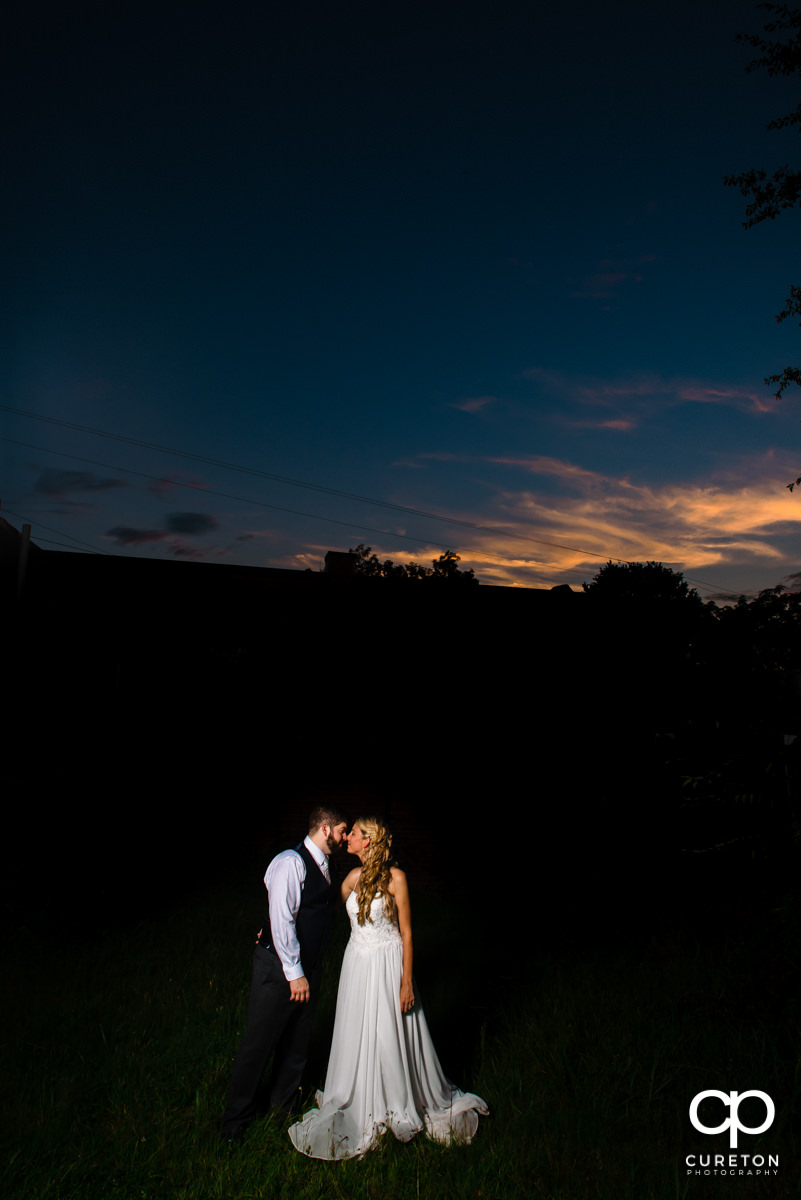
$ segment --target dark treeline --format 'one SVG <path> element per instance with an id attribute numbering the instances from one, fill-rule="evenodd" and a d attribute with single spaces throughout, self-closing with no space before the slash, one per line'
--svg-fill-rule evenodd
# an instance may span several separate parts
<path id="1" fill-rule="evenodd" d="M 398 850 L 429 887 L 456 890 L 481 922 L 495 903 L 516 903 L 542 912 L 542 929 L 629 929 L 693 914 L 700 904 L 757 910 L 792 887 L 799 812 L 798 594 L 775 589 L 729 608 L 587 593 L 464 586 L 421 587 L 381 576 L 351 578 L 176 563 L 50 555 L 31 572 L 21 604 L 6 590 L 11 639 L 6 677 L 13 715 L 6 729 L 8 773 L 20 826 L 19 854 L 7 885 L 14 898 L 45 895 L 60 911 L 131 915 L 265 856 L 297 833 L 310 803 L 332 794 L 352 810 L 377 809 L 398 823 Z"/>

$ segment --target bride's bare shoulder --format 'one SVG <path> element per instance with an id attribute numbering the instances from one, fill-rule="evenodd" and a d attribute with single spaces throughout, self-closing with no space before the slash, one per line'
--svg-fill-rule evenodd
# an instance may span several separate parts
<path id="1" fill-rule="evenodd" d="M 404 871 L 396 867 L 390 867 L 391 880 L 390 889 L 391 894 L 395 894 L 396 888 L 406 888 L 406 875 Z"/>
<path id="2" fill-rule="evenodd" d="M 355 890 L 361 872 L 361 868 L 355 868 L 348 873 L 343 881 L 341 887 L 342 899 L 345 900 L 351 892 Z"/>

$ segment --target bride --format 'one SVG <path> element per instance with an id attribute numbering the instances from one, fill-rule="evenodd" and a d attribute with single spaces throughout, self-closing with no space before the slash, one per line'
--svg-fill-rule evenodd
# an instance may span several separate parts
<path id="1" fill-rule="evenodd" d="M 443 1075 L 423 1013 L 416 1007 L 412 971 L 412 938 L 409 896 L 405 873 L 392 865 L 390 832 L 379 818 L 359 818 L 346 839 L 350 853 L 358 857 L 362 865 L 349 873 L 341 887 L 351 924 L 351 936 L 343 958 L 332 1044 L 324 1091 L 317 1093 L 317 1105 L 288 1130 L 296 1149 L 318 1159 L 341 1159 L 361 1156 L 389 1129 L 402 1142 L 423 1131 L 440 1141 L 471 1140 L 478 1126 L 478 1114 L 488 1114 L 483 1099 L 455 1088 Z"/>

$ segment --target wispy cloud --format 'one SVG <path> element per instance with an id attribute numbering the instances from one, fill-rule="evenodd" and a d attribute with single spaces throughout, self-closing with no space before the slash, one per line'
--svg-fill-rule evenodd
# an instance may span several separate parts
<path id="1" fill-rule="evenodd" d="M 472 397 L 452 402 L 450 406 L 468 413 L 476 413 L 496 402 L 497 397 L 489 395 Z"/>
<path id="2" fill-rule="evenodd" d="M 164 531 L 139 529 L 132 527 L 119 525 L 113 527 L 107 531 L 106 536 L 112 539 L 118 547 L 151 543 L 165 539 L 169 535 Z"/>
<path id="3" fill-rule="evenodd" d="M 68 470 L 56 468 L 49 468 L 41 471 L 33 486 L 34 493 L 54 498 L 63 498 L 78 494 L 105 491 L 126 486 L 124 482 L 118 479 L 100 477 L 92 472 Z"/>
<path id="4" fill-rule="evenodd" d="M 485 582 L 545 586 L 592 576 L 604 560 L 657 561 L 687 571 L 718 567 L 719 584 L 726 583 L 722 570 L 761 565 L 775 572 L 776 581 L 798 565 L 797 543 L 801 525 L 801 505 L 776 484 L 777 465 L 773 459 L 743 463 L 739 471 L 701 483 L 641 483 L 591 470 L 567 460 L 534 455 L 496 457 L 458 456 L 459 460 L 500 466 L 509 470 L 509 487 L 498 486 L 482 514 L 463 512 L 452 515 L 495 530 L 454 531 L 454 547 Z M 425 552 L 394 553 L 388 544 L 377 552 L 403 561 L 411 557 L 424 560 Z M 453 454 L 427 454 L 428 461 L 457 459 Z"/>
<path id="5" fill-rule="evenodd" d="M 171 513 L 164 516 L 165 529 L 145 529 L 122 525 L 114 526 L 107 531 L 105 536 L 112 539 L 117 547 L 121 547 L 159 542 L 166 542 L 167 551 L 176 556 L 202 557 L 212 551 L 208 549 L 200 550 L 182 539 L 187 537 L 202 536 L 218 529 L 218 521 L 211 515 L 199 513 Z"/>
<path id="6" fill-rule="evenodd" d="M 162 477 L 151 484 L 144 490 L 161 499 L 165 499 L 177 489 L 191 488 L 197 490 L 203 490 L 211 487 L 211 485 L 177 469 L 173 474 L 175 478 Z"/>
<path id="7" fill-rule="evenodd" d="M 215 517 L 209 514 L 186 512 L 167 513 L 165 520 L 169 532 L 187 535 L 203 535 L 218 529 L 218 522 Z"/>
<path id="8" fill-rule="evenodd" d="M 638 427 L 638 422 L 631 418 L 614 418 L 605 420 L 587 421 L 580 423 L 587 426 L 600 429 L 609 429 L 618 432 L 628 432 Z"/>
<path id="9" fill-rule="evenodd" d="M 185 557 L 199 559 L 204 559 L 212 556 L 219 557 L 223 555 L 226 551 L 217 549 L 216 547 L 204 548 L 200 548 L 194 545 L 182 542 L 177 539 L 171 539 L 169 546 L 169 553 L 175 557 Z"/>
<path id="10" fill-rule="evenodd" d="M 680 401 L 695 403 L 719 404 L 757 413 L 770 413 L 776 411 L 780 403 L 773 394 L 758 392 L 754 390 L 730 387 L 715 387 L 689 383 L 679 387 L 677 394 Z"/>
<path id="11" fill-rule="evenodd" d="M 766 390 L 761 391 L 752 387 L 715 383 L 692 379 L 664 377 L 654 373 L 645 373 L 606 380 L 583 376 L 575 376 L 540 368 L 531 368 L 522 372 L 523 376 L 550 392 L 575 401 L 580 405 L 624 409 L 614 420 L 628 423 L 627 427 L 639 422 L 645 414 L 659 409 L 689 404 L 712 404 L 730 407 L 755 415 L 775 412 L 780 402 Z M 587 420 L 579 418 L 575 423 L 585 424 Z"/>
<path id="12" fill-rule="evenodd" d="M 619 257 L 602 259 L 596 264 L 596 268 L 581 279 L 569 294 L 574 298 L 607 301 L 618 298 L 625 287 L 642 283 L 645 277 L 644 271 L 645 265 L 655 262 L 655 256 L 645 254 L 632 257 Z M 604 308 L 611 307 L 605 303 Z"/>
<path id="13" fill-rule="evenodd" d="M 588 299 L 609 299 L 614 297 L 618 294 L 621 285 L 630 277 L 628 272 L 603 272 L 584 278 L 578 288 L 570 293 L 573 298 Z"/>

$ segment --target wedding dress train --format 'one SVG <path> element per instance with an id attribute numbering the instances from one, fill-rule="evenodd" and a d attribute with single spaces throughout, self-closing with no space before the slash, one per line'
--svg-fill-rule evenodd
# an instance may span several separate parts
<path id="1" fill-rule="evenodd" d="M 318 1105 L 288 1130 L 296 1149 L 316 1159 L 339 1159 L 357 1157 L 373 1146 L 388 1129 L 403 1142 L 423 1131 L 441 1141 L 472 1139 L 478 1126 L 478 1115 L 489 1112 L 482 1098 L 455 1088 L 444 1076 L 422 1010 L 402 1014 L 399 995 L 402 970 L 402 941 L 396 922 L 387 918 L 383 896 L 374 898 L 371 908 L 372 921 L 358 925 L 358 897 L 351 891 L 346 904 L 351 923 L 351 935 L 342 964 L 332 1045 L 324 1090 L 316 1095 Z"/>

